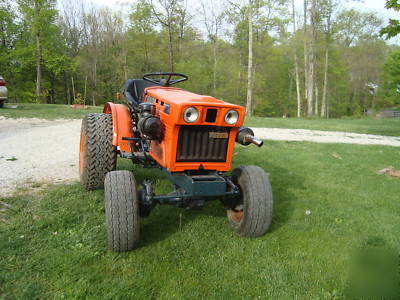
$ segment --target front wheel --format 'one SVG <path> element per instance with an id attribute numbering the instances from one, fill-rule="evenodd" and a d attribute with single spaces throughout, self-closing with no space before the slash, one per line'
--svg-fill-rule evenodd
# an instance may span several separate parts
<path id="1" fill-rule="evenodd" d="M 130 171 L 113 171 L 106 174 L 104 183 L 105 193 L 105 208 L 107 235 L 109 248 L 117 252 L 129 251 L 137 247 L 139 240 L 139 203 L 136 190 L 136 184 L 134 176 Z"/>
<path id="2" fill-rule="evenodd" d="M 243 237 L 258 237 L 264 235 L 270 227 L 272 220 L 273 203 L 272 190 L 268 177 L 264 170 L 257 166 L 242 166 L 233 170 L 232 175 L 233 182 L 239 187 L 241 195 L 236 204 L 235 207 L 227 211 L 228 218 L 231 226 L 237 234 Z"/>

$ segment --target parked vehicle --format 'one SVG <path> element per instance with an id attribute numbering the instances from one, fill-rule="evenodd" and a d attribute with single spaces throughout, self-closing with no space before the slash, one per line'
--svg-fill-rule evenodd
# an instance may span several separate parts
<path id="1" fill-rule="evenodd" d="M 126 82 L 124 94 L 128 105 L 107 103 L 102 114 L 88 114 L 82 121 L 79 162 L 80 179 L 84 187 L 89 190 L 105 187 L 105 205 L 106 223 L 109 247 L 115 251 L 129 251 L 138 246 L 139 236 L 140 218 L 147 217 L 157 204 L 168 204 L 187 209 L 201 209 L 207 200 L 219 199 L 226 210 L 229 222 L 233 230 L 242 237 L 257 237 L 265 234 L 271 224 L 273 204 L 272 191 L 268 176 L 263 169 L 257 166 L 241 166 L 230 172 L 235 142 L 246 146 L 252 143 L 260 147 L 264 142 L 254 137 L 253 131 L 249 128 L 242 127 L 245 115 L 245 108 L 208 96 L 200 95 L 170 86 L 188 79 L 186 75 L 178 73 L 150 73 L 144 75 L 142 79 L 131 79 Z M 151 181 L 146 180 L 141 184 L 142 188 L 138 191 L 134 174 L 130 171 L 116 170 L 117 156 L 131 160 L 134 164 L 161 169 L 174 188 L 173 192 L 165 195 L 156 195 Z"/>
<path id="2" fill-rule="evenodd" d="M 6 86 L 6 82 L 2 76 L 0 76 L 0 108 L 2 108 L 4 104 L 4 103 L 7 99 L 8 95 L 8 91 Z"/>

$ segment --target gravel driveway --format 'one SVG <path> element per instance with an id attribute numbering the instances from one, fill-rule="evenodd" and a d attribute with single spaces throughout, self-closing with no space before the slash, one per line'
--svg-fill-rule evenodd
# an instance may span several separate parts
<path id="1" fill-rule="evenodd" d="M 81 120 L 63 120 L 51 121 L 35 119 L 6 119 L 0 117 L 0 196 L 4 196 L 8 195 L 17 187 L 30 186 L 32 182 L 45 181 L 57 182 L 58 181 L 77 180 L 79 176 L 77 168 L 78 159 L 79 137 Z"/>
<path id="2" fill-rule="evenodd" d="M 321 143 L 337 143 L 354 144 L 371 145 L 400 146 L 400 137 L 385 136 L 377 135 L 363 134 L 343 132 L 333 131 L 322 131 L 316 130 L 294 129 L 269 128 L 252 128 L 256 136 L 263 139 L 268 140 L 295 141 L 305 141 Z"/>
<path id="3" fill-rule="evenodd" d="M 6 196 L 12 193 L 17 187 L 26 186 L 32 186 L 32 183 L 43 181 L 60 182 L 78 180 L 78 156 L 80 125 L 81 120 L 63 120 L 51 121 L 36 119 L 7 119 L 0 116 L 0 196 Z M 306 141 L 328 143 L 341 143 L 396 146 L 400 146 L 400 138 L 383 136 L 336 132 L 318 131 L 297 129 L 253 128 L 256 136 L 268 140 Z"/>

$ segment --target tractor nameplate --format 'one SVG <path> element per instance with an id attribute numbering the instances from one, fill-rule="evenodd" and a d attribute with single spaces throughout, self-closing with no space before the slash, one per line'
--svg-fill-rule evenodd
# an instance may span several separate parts
<path id="1" fill-rule="evenodd" d="M 209 138 L 220 139 L 228 139 L 229 135 L 228 132 L 209 132 Z"/>

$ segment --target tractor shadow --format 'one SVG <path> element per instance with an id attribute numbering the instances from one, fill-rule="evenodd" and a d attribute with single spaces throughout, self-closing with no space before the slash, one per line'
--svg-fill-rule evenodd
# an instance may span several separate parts
<path id="1" fill-rule="evenodd" d="M 218 200 L 207 202 L 203 210 L 187 210 L 168 205 L 155 207 L 149 217 L 141 219 L 141 239 L 140 244 L 143 248 L 148 245 L 154 244 L 168 238 L 183 229 L 197 219 L 211 217 L 220 219 L 214 223 L 218 224 L 226 222 L 226 226 L 229 226 L 225 210 Z M 304 189 L 303 183 L 304 178 L 280 166 L 274 165 L 268 162 L 259 165 L 269 173 L 273 192 L 274 201 L 273 222 L 268 232 L 274 232 L 287 223 L 294 211 L 294 204 L 297 200 L 296 195 L 291 191 Z M 127 168 L 121 165 L 121 169 L 129 169 L 134 172 L 138 187 L 145 180 L 150 180 L 154 182 L 156 194 L 168 193 L 172 188 L 159 169 L 145 169 L 131 165 Z"/>
<path id="2" fill-rule="evenodd" d="M 301 175 L 295 174 L 292 171 L 273 164 L 269 164 L 265 169 L 269 175 L 273 193 L 274 204 L 273 215 L 273 220 L 269 232 L 273 232 L 288 223 L 295 209 L 295 204 L 298 200 L 296 193 L 297 191 L 305 189 L 304 183 L 304 179 Z"/>

